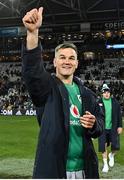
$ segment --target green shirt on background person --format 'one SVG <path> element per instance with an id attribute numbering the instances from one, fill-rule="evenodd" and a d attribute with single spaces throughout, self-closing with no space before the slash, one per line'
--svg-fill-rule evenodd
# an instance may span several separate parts
<path id="1" fill-rule="evenodd" d="M 103 102 L 105 107 L 105 129 L 111 129 L 112 127 L 112 102 L 111 98 L 107 99 L 103 98 Z"/>

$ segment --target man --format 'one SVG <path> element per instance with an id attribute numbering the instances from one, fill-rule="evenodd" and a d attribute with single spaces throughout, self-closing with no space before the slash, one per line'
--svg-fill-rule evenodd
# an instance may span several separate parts
<path id="1" fill-rule="evenodd" d="M 100 103 L 99 103 L 103 109 L 103 110 L 105 114 L 105 128 L 104 132 L 99 138 L 99 151 L 102 152 L 103 162 L 103 167 L 102 172 L 103 172 L 107 173 L 109 170 L 109 166 L 112 167 L 114 166 L 114 160 L 115 152 L 120 149 L 119 140 L 119 134 L 123 133 L 122 132 L 122 118 L 121 113 L 120 106 L 117 100 L 113 97 L 111 97 L 111 94 L 110 89 L 107 84 L 103 84 L 102 89 L 102 98 L 100 99 Z M 110 146 L 111 143 L 111 151 L 108 155 L 107 147 Z M 108 157 L 109 159 L 109 164 L 107 161 Z"/>
<path id="2" fill-rule="evenodd" d="M 23 48 L 23 75 L 30 95 L 34 104 L 38 109 L 38 121 L 41 126 L 39 135 L 39 139 L 34 168 L 33 178 L 81 178 L 99 178 L 97 157 L 93 146 L 91 138 L 95 138 L 101 135 L 103 131 L 103 115 L 94 95 L 88 88 L 84 87 L 82 81 L 73 75 L 78 66 L 77 53 L 77 49 L 75 45 L 71 43 L 67 43 L 57 46 L 55 50 L 54 66 L 56 69 L 56 76 L 51 75 L 45 71 L 41 54 L 42 52 L 41 47 L 38 41 L 38 32 L 42 22 L 42 17 L 43 8 L 30 10 L 23 18 L 23 22 L 27 30 L 26 48 Z"/>

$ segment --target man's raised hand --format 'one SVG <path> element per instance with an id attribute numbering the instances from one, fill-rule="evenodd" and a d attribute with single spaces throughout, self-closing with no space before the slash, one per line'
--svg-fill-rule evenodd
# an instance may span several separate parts
<path id="1" fill-rule="evenodd" d="M 22 20 L 24 25 L 27 29 L 29 32 L 33 32 L 38 29 L 39 29 L 42 24 L 43 16 L 43 7 L 38 8 L 40 9 L 32 9 L 31 11 L 27 12 L 25 16 L 24 16 Z"/>

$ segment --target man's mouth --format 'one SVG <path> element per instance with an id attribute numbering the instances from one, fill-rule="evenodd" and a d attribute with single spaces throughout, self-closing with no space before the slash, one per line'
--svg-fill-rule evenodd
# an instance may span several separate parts
<path id="1" fill-rule="evenodd" d="M 65 66 L 61 68 L 65 69 L 71 69 L 71 67 L 69 66 Z"/>

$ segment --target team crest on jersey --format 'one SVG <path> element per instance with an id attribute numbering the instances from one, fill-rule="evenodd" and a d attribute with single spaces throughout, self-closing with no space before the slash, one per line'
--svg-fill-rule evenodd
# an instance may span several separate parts
<path id="1" fill-rule="evenodd" d="M 80 103 L 82 103 L 81 95 L 77 95 L 77 97 Z"/>
<path id="2" fill-rule="evenodd" d="M 72 104 L 70 108 L 70 111 L 73 117 L 75 118 L 79 118 L 80 116 L 79 110 L 78 110 L 77 106 L 76 106 Z"/>

